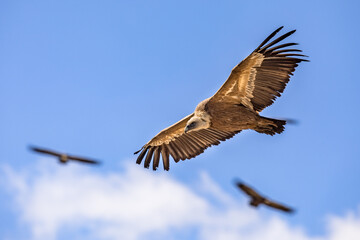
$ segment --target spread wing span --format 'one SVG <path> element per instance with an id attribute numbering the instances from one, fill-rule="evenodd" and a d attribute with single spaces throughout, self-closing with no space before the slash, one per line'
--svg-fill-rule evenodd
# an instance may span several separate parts
<path id="1" fill-rule="evenodd" d="M 152 159 L 153 161 L 153 170 L 158 169 L 161 154 L 163 162 L 163 166 L 165 170 L 169 170 L 169 156 L 170 154 L 176 163 L 180 160 L 183 160 L 192 158 L 204 152 L 205 149 L 213 145 L 218 145 L 220 141 L 224 141 L 234 136 L 237 132 L 229 132 L 212 129 L 211 128 L 185 133 L 184 130 L 186 124 L 193 114 L 189 115 L 178 122 L 162 131 L 152 139 L 134 154 L 140 153 L 137 159 L 136 163 L 140 165 L 145 156 L 144 168 L 149 168 Z"/>
<path id="2" fill-rule="evenodd" d="M 294 211 L 295 210 L 291 208 L 284 205 L 268 199 L 261 195 L 256 191 L 252 188 L 238 181 L 237 181 L 236 185 L 245 193 L 251 197 L 252 199 L 252 201 L 251 200 L 250 205 L 253 200 L 254 201 L 258 203 L 254 206 L 256 206 L 261 203 L 273 208 L 287 212 L 289 212 L 289 213 Z"/>
<path id="3" fill-rule="evenodd" d="M 67 159 L 74 160 L 87 163 L 95 164 L 99 164 L 100 162 L 90 159 L 87 158 L 70 155 L 64 154 L 51 150 L 37 147 L 31 146 L 30 145 L 30 149 L 36 152 L 52 155 L 60 158 L 60 157 L 64 156 Z"/>
<path id="4" fill-rule="evenodd" d="M 300 58 L 308 56 L 297 53 L 302 51 L 298 49 L 290 49 L 286 47 L 298 45 L 297 43 L 286 43 L 279 45 L 276 44 L 293 34 L 295 30 L 289 32 L 268 43 L 283 27 L 280 27 L 271 34 L 245 59 L 234 68 L 227 80 L 215 94 L 210 101 L 224 101 L 243 105 L 258 112 L 262 110 L 273 103 L 276 98 L 280 96 L 298 64 L 300 62 L 309 60 Z"/>
<path id="5" fill-rule="evenodd" d="M 299 62 L 308 61 L 302 58 L 307 56 L 300 54 L 301 50 L 289 48 L 298 44 L 292 43 L 277 44 L 295 32 L 295 29 L 270 41 L 283 27 L 280 27 L 272 33 L 245 59 L 233 69 L 228 79 L 208 102 L 216 103 L 223 102 L 236 105 L 242 105 L 254 111 L 259 112 L 273 103 L 276 98 L 282 93 Z M 144 166 L 148 169 L 153 159 L 153 168 L 155 171 L 158 167 L 161 154 L 163 161 L 164 169 L 169 171 L 169 156 L 171 155 L 175 162 L 192 158 L 200 154 L 209 146 L 216 145 L 223 141 L 232 137 L 240 131 L 235 131 L 231 132 L 212 128 L 203 129 L 186 133 L 184 131 L 186 124 L 193 114 L 190 115 L 162 131 L 146 144 L 135 154 L 140 153 L 137 159 L 139 165 L 145 157 Z"/>

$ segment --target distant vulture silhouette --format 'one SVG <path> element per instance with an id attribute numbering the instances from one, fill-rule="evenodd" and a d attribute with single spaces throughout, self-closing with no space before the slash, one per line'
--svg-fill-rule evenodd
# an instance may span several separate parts
<path id="1" fill-rule="evenodd" d="M 153 160 L 153 171 L 158 168 L 161 153 L 164 169 L 169 171 L 169 155 L 171 155 L 175 162 L 192 158 L 204 152 L 206 148 L 226 140 L 245 129 L 252 129 L 260 133 L 271 135 L 283 132 L 286 121 L 263 117 L 259 115 L 262 110 L 273 103 L 275 99 L 281 95 L 290 77 L 299 63 L 306 60 L 298 57 L 308 57 L 294 52 L 302 52 L 297 49 L 290 49 L 285 47 L 297 45 L 297 43 L 276 44 L 293 34 L 295 30 L 289 32 L 268 43 L 283 27 L 280 27 L 268 36 L 252 53 L 233 69 L 227 80 L 213 96 L 199 103 L 194 112 L 173 125 L 163 130 L 142 147 L 136 154 L 140 152 L 136 162 L 140 164 L 145 156 L 144 168 L 149 168 L 151 160 Z"/>
<path id="2" fill-rule="evenodd" d="M 252 188 L 238 181 L 236 184 L 238 188 L 242 190 L 244 192 L 249 196 L 251 197 L 251 201 L 249 203 L 251 206 L 258 207 L 258 205 L 263 204 L 276 209 L 291 213 L 291 212 L 295 211 L 293 209 L 285 206 L 279 203 L 277 203 L 268 199 L 261 195 Z"/>
<path id="3" fill-rule="evenodd" d="M 42 148 L 34 147 L 31 146 L 30 149 L 36 152 L 50 155 L 58 157 L 59 161 L 64 164 L 68 162 L 69 160 L 73 160 L 90 164 L 99 164 L 99 162 L 97 161 L 81 157 L 70 155 L 69 155 L 65 153 L 60 153 L 55 151 Z"/>

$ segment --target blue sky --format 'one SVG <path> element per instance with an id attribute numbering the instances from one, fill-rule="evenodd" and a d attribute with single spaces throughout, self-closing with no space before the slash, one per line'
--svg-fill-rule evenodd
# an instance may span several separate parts
<path id="1" fill-rule="evenodd" d="M 360 63 L 356 48 L 360 40 L 358 1 L 314 1 L 310 2 L 268 1 L 118 1 L 39 1 L 0 1 L 0 157 L 2 169 L 10 169 L 19 180 L 25 175 L 34 182 L 38 182 L 36 169 L 43 166 L 42 157 L 28 151 L 27 146 L 32 144 L 101 159 L 104 164 L 98 168 L 85 167 L 86 174 L 105 177 L 110 174 L 125 174 L 129 162 L 135 165 L 135 158 L 132 154 L 158 132 L 192 112 L 200 101 L 212 95 L 226 79 L 232 68 L 252 51 L 267 35 L 280 26 L 285 25 L 283 32 L 298 29 L 288 40 L 300 43 L 300 47 L 309 58 L 310 63 L 301 63 L 281 97 L 263 112 L 263 116 L 296 119 L 300 123 L 287 126 L 284 133 L 273 137 L 246 130 L 218 147 L 213 147 L 194 159 L 178 163 L 171 162 L 170 172 L 143 170 L 155 178 L 159 175 L 167 177 L 190 189 L 199 184 L 199 174 L 205 172 L 228 195 L 242 203 L 246 200 L 232 185 L 233 178 L 241 178 L 266 194 L 299 209 L 294 216 L 286 216 L 261 208 L 259 215 L 267 217 L 276 216 L 291 227 L 299 226 L 310 236 L 323 236 L 327 230 L 325 219 L 328 215 L 343 216 L 348 212 L 356 212 L 360 204 L 360 194 L 356 185 L 360 180 L 360 155 L 357 105 L 360 101 L 357 69 Z M 20 196 L 9 175 L 2 174 L 0 189 L 0 237 L 11 239 L 32 235 L 32 220 L 24 220 L 25 204 L 21 206 L 16 199 Z M 82 235 L 86 226 L 69 230 L 68 236 L 55 235 L 56 239 Z M 67 169 L 62 166 L 57 166 L 60 172 Z M 35 185 L 25 181 L 31 190 Z M 189 238 L 198 239 L 190 233 Z M 147 201 L 152 202 L 151 194 Z"/>

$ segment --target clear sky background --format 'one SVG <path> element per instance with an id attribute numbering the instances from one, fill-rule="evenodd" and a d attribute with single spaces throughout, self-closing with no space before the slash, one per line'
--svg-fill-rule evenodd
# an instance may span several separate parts
<path id="1" fill-rule="evenodd" d="M 359 113 L 360 93 L 358 45 L 360 41 L 360 5 L 358 1 L 104 1 L 87 0 L 45 1 L 3 1 L 0 6 L 0 239 L 240 239 L 311 239 L 360 239 L 360 197 L 358 185 L 360 181 Z M 287 125 L 285 132 L 273 137 L 247 130 L 193 159 L 177 163 L 171 162 L 169 172 L 149 170 L 135 164 L 133 153 L 161 130 L 192 112 L 200 101 L 214 94 L 226 79 L 232 68 L 250 53 L 273 31 L 283 25 L 284 31 L 297 30 L 288 40 L 300 43 L 299 47 L 309 57 L 310 63 L 301 63 L 281 97 L 261 114 L 268 117 L 297 119 L 298 125 Z M 264 208 L 256 211 L 246 206 L 247 199 L 234 187 L 233 178 L 241 178 L 268 196 L 295 207 L 298 212 L 290 216 Z M 26 147 L 31 144 L 103 160 L 99 168 L 70 163 L 61 167 L 53 159 L 31 153 Z"/>

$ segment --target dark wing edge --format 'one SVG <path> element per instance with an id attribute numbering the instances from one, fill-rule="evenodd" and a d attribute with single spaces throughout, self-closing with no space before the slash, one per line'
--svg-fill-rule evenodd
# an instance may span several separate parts
<path id="1" fill-rule="evenodd" d="M 169 155 L 173 158 L 175 162 L 179 162 L 181 160 L 190 159 L 195 157 L 204 152 L 204 150 L 213 145 L 218 145 L 222 141 L 232 138 L 236 134 L 240 131 L 234 132 L 227 132 L 209 128 L 207 129 L 203 129 L 187 133 L 184 133 L 179 136 L 175 137 L 170 141 L 168 143 L 164 143 L 160 145 L 155 145 L 147 144 L 134 154 L 140 153 L 137 159 L 136 163 L 140 165 L 145 156 L 144 166 L 146 169 L 150 167 L 151 160 L 153 160 L 153 171 L 157 170 L 160 160 L 160 154 L 163 161 L 164 170 L 168 171 L 170 163 L 169 162 Z"/>
<path id="2" fill-rule="evenodd" d="M 58 157 L 62 155 L 61 153 L 51 150 L 43 148 L 33 146 L 29 146 L 29 149 L 35 152 L 47 154 L 55 156 L 59 156 Z"/>
<path id="3" fill-rule="evenodd" d="M 75 156 L 69 155 L 68 154 L 68 159 L 70 160 L 74 160 L 86 163 L 95 164 L 100 164 L 100 161 L 97 161 L 95 160 L 82 157 Z"/>
<path id="4" fill-rule="evenodd" d="M 298 43 L 288 43 L 277 45 L 276 44 L 293 34 L 296 30 L 289 31 L 269 43 L 268 42 L 284 27 L 280 27 L 268 36 L 253 52 L 262 54 L 264 58 L 260 66 L 256 67 L 255 87 L 252 95 L 254 96 L 251 100 L 255 111 L 259 112 L 274 102 L 281 94 L 284 90 L 291 76 L 300 62 L 310 61 L 302 58 L 309 56 L 297 53 L 303 51 L 295 48 L 290 49 L 286 47 L 298 45 Z"/>
<path id="5" fill-rule="evenodd" d="M 251 197 L 253 198 L 260 199 L 264 197 L 259 194 L 259 193 L 249 186 L 241 182 L 237 182 L 236 184 L 238 187 L 240 189 L 245 193 Z"/>
<path id="6" fill-rule="evenodd" d="M 266 199 L 264 202 L 264 204 L 270 207 L 290 213 L 294 212 L 294 209 L 286 206 L 282 204 Z"/>

